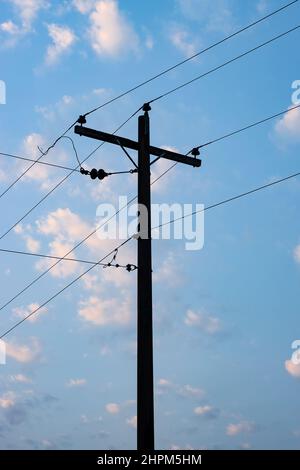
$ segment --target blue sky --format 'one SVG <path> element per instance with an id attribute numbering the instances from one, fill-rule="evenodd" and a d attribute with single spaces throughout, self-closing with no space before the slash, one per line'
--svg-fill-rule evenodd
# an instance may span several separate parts
<path id="1" fill-rule="evenodd" d="M 300 338 L 299 317 L 300 250 L 299 183 L 296 179 L 205 213 L 205 243 L 202 251 L 186 251 L 184 240 L 153 241 L 156 444 L 156 448 L 233 449 L 298 449 L 300 445 L 299 399 L 300 367 L 291 363 L 291 343 Z M 102 0 L 56 2 L 48 0 L 0 0 L 0 77 L 7 85 L 7 105 L 0 105 L 0 151 L 38 158 L 37 144 L 45 148 L 81 114 L 284 4 L 276 0 L 214 0 L 153 0 L 147 2 Z M 7 365 L 0 365 L 0 449 L 135 449 L 136 436 L 136 274 L 99 267 L 6 337 Z M 150 115 L 152 144 L 172 147 L 183 153 L 202 143 L 292 106 L 292 83 L 299 78 L 298 31 L 154 104 Z M 179 165 L 153 187 L 153 202 L 202 204 L 206 206 L 298 171 L 300 114 L 297 109 L 284 117 L 208 147 L 202 151 L 203 167 L 199 170 Z M 117 204 L 119 195 L 136 195 L 136 175 L 115 176 L 96 183 L 76 172 L 7 236 L 2 239 L 0 247 L 62 256 L 95 228 L 97 204 L 104 202 Z M 300 7 L 298 3 L 279 14 L 122 99 L 89 116 L 88 126 L 111 132 L 146 101 L 297 25 Z M 1 199 L 1 235 L 65 176 L 67 172 L 37 165 Z M 0 332 L 4 332 L 84 271 L 86 266 L 63 261 L 39 282 L 0 312 Z M 53 263 L 44 260 L 1 253 L 1 306 Z M 112 171 L 127 171 L 131 165 L 121 151 L 108 145 L 96 152 L 85 165 Z M 104 241 L 92 236 L 73 256 L 96 261 L 118 244 L 116 240 Z M 1 155 L 0 166 L 1 193 L 27 166 Z M 44 159 L 72 168 L 77 164 L 69 141 L 61 141 Z M 97 146 L 95 141 L 73 137 L 81 160 Z M 119 251 L 119 263 L 136 263 L 134 240 Z M 138 123 L 135 117 L 119 133 L 136 140 Z M 153 172 L 153 178 L 170 166 L 170 162 L 159 162 Z"/>

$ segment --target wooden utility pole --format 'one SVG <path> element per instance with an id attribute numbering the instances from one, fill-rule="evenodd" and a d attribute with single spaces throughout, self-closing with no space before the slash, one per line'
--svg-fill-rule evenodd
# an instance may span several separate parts
<path id="1" fill-rule="evenodd" d="M 137 276 L 138 280 L 137 299 L 137 346 L 138 350 L 137 361 L 137 444 L 138 450 L 145 451 L 149 451 L 154 450 L 154 397 L 153 374 L 153 333 L 152 310 L 152 259 L 151 226 L 151 204 L 150 155 L 149 151 L 150 141 L 149 118 L 148 111 L 145 111 L 144 116 L 139 116 L 138 127 L 138 139 L 139 143 L 138 160 L 138 207 L 143 209 L 140 213 L 140 220 L 138 244 L 138 269 Z"/>
<path id="2" fill-rule="evenodd" d="M 138 232 L 138 266 L 137 279 L 138 283 L 137 294 L 137 414 L 137 449 L 142 452 L 155 450 L 154 431 L 154 391 L 153 368 L 153 331 L 152 308 L 152 258 L 151 235 L 151 201 L 150 156 L 153 155 L 159 158 L 163 158 L 197 167 L 201 167 L 201 161 L 195 157 L 200 153 L 195 150 L 194 157 L 182 155 L 150 145 L 150 126 L 148 113 L 151 109 L 147 102 L 143 108 L 144 114 L 138 117 L 138 142 L 129 139 L 80 126 L 75 126 L 75 133 L 80 135 L 107 142 L 126 148 L 138 151 L 138 205 L 140 214 Z"/>

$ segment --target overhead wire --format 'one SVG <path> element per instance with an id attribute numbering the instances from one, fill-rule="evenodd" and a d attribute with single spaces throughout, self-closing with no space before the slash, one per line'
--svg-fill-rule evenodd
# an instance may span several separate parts
<path id="1" fill-rule="evenodd" d="M 300 172 L 289 175 L 288 176 L 274 181 L 240 194 L 221 201 L 206 207 L 200 210 L 195 211 L 189 214 L 186 214 L 181 217 L 172 220 L 166 223 L 163 223 L 151 229 L 154 230 L 162 227 L 166 225 L 175 223 L 175 222 L 194 215 L 201 212 L 204 212 L 236 200 L 247 196 L 254 193 L 273 186 L 299 176 L 300 176 Z M 2 334 L 0 335 L 0 339 L 2 339 L 32 316 L 36 314 L 40 310 L 83 277 L 87 274 L 109 256 L 119 251 L 118 250 L 132 239 L 132 237 L 130 237 L 121 244 L 115 249 L 108 254 L 97 263 L 93 265 L 84 272 L 82 273 L 48 299 L 24 318 L 16 323 Z M 113 261 L 115 258 L 114 254 Z"/>
<path id="2" fill-rule="evenodd" d="M 88 155 L 81 163 L 81 164 L 74 168 L 62 179 L 53 187 L 33 206 L 21 217 L 12 225 L 0 236 L 0 241 L 7 235 L 30 214 L 43 202 L 58 188 L 76 171 L 78 170 L 80 166 L 85 162 L 101 148 L 106 142 L 102 142 L 91 152 Z M 114 131 L 113 134 L 119 131 L 131 119 L 139 112 L 141 108 L 139 108 Z"/>
<path id="3" fill-rule="evenodd" d="M 9 153 L 0 152 L 0 156 L 3 156 L 11 158 L 18 160 L 24 161 L 33 162 L 37 164 L 52 167 L 58 169 L 62 169 L 64 170 L 71 171 L 74 169 L 73 168 L 66 166 L 49 162 L 42 161 L 40 160 L 36 160 L 26 157 L 13 154 Z M 80 172 L 79 168 L 77 171 L 78 172 Z"/>
<path id="4" fill-rule="evenodd" d="M 298 172 L 287 176 L 273 181 L 255 188 L 231 197 L 210 205 L 198 210 L 194 211 L 189 214 L 184 214 L 184 215 L 167 222 L 159 224 L 159 225 L 152 228 L 152 230 L 156 230 L 165 226 L 176 223 L 176 222 L 195 215 L 199 213 L 204 212 L 223 205 L 245 197 L 260 191 L 271 187 L 287 181 L 300 176 L 300 172 Z"/>
<path id="5" fill-rule="evenodd" d="M 204 77 L 220 69 L 245 56 L 271 43 L 276 40 L 281 38 L 294 31 L 300 28 L 300 25 L 295 27 L 253 48 L 218 66 L 205 73 L 198 76 L 191 80 L 172 89 L 149 101 L 150 104 L 161 99 Z M 97 150 L 105 143 L 100 144 L 89 156 L 80 163 L 73 140 L 71 139 L 79 164 L 80 165 L 73 170 L 62 180 L 53 188 L 35 205 L 27 212 L 14 224 L 6 231 L 0 236 L 0 241 L 12 230 L 21 222 L 38 206 L 51 194 L 72 174 Z M 31 163 L 33 164 L 25 171 L 1 194 L 0 193 L 0 198 L 13 186 L 20 180 L 22 176 L 23 176 L 33 167 L 35 163 Z M 50 149 L 54 147 L 59 140 L 65 137 L 65 134 L 56 139 L 55 143 L 50 146 L 44 153 L 42 150 L 42 154 L 37 161 L 39 161 L 41 157 L 47 155 Z M 141 108 L 138 109 L 128 120 L 132 118 Z M 84 115 L 85 116 L 92 113 L 90 112 Z M 291 5 L 297 2 L 292 2 L 289 6 Z M 69 131 L 72 126 L 68 128 Z M 92 111 L 93 113 L 96 109 Z"/>
<path id="6" fill-rule="evenodd" d="M 190 80 L 185 82 L 182 84 L 173 88 L 154 98 L 148 101 L 149 104 L 153 103 L 160 100 L 201 79 L 225 67 L 230 64 L 231 64 L 240 59 L 274 42 L 275 41 L 284 37 L 300 28 L 300 24 L 272 38 L 245 52 L 234 57 L 234 58 L 227 61 L 218 66 L 217 66 L 202 74 L 197 76 Z"/>
<path id="7" fill-rule="evenodd" d="M 181 66 L 218 46 L 233 38 L 283 11 L 298 3 L 299 0 L 294 0 L 283 5 L 277 9 L 272 11 L 269 13 L 241 28 L 229 35 L 201 50 L 181 61 L 169 67 L 145 80 L 103 103 L 80 116 L 84 118 L 126 96 L 133 92 Z M 48 154 L 50 150 L 54 148 L 59 141 L 75 126 L 78 120 L 75 120 L 59 137 L 55 139 L 53 143 L 44 151 L 36 162 L 37 162 L 44 156 Z M 7 193 L 32 167 L 35 163 L 31 167 L 27 169 L 25 173 L 21 175 L 5 191 L 3 195 Z"/>
<path id="8" fill-rule="evenodd" d="M 39 311 L 47 305 L 61 294 L 91 271 L 105 259 L 127 243 L 132 239 L 128 238 L 127 240 L 120 244 L 117 248 L 113 250 L 104 257 L 99 260 L 99 262 L 91 266 L 85 271 L 79 275 L 75 278 L 69 283 L 61 289 L 40 305 L 30 313 L 23 318 L 8 329 L 0 336 L 0 340 L 7 336 L 10 332 L 14 330 Z"/>
<path id="9" fill-rule="evenodd" d="M 120 209 L 101 225 L 99 225 L 83 239 L 79 242 L 71 249 L 66 253 L 64 257 L 59 258 L 52 266 L 48 268 L 39 275 L 22 289 L 14 296 L 0 307 L 0 311 L 10 304 L 31 287 L 55 267 L 59 262 L 63 260 L 68 256 L 75 250 L 84 243 L 107 223 L 116 216 L 138 198 L 135 195 L 128 203 L 122 207 Z M 296 107 L 290 108 L 258 121 L 239 130 L 231 132 L 226 134 L 226 138 L 228 138 L 235 135 L 243 130 L 249 129 L 255 126 L 257 126 L 289 112 L 300 107 L 298 104 Z M 153 185 L 168 173 L 176 166 L 179 164 L 176 162 L 169 167 L 150 184 Z M 220 137 L 209 142 L 210 145 L 222 139 Z M 195 147 L 200 149 L 203 146 L 208 145 L 208 142 L 197 147 Z M 193 150 L 191 150 L 185 154 L 188 155 Z M 225 136 L 221 137 L 225 139 Z"/>
<path id="10" fill-rule="evenodd" d="M 17 254 L 27 256 L 53 260 L 61 260 L 61 257 L 52 255 L 48 255 L 39 253 L 24 251 L 0 248 L 0 252 L 4 253 L 13 254 Z M 79 263 L 83 264 L 96 265 L 106 267 L 109 265 L 106 263 L 99 263 L 99 262 L 80 259 L 75 258 L 71 258 L 65 257 L 62 261 L 67 261 Z M 114 265 L 110 264 L 111 267 L 115 267 L 126 268 L 126 266 L 124 265 Z"/>
<path id="11" fill-rule="evenodd" d="M 126 91 L 113 98 L 102 104 L 92 109 L 83 115 L 85 117 L 95 112 L 127 95 L 162 76 L 170 72 L 205 53 L 220 45 L 244 32 L 279 13 L 288 8 L 296 4 L 300 0 L 294 0 L 271 12 L 245 26 L 241 28 L 229 35 L 201 50 L 181 61 L 165 69 L 161 72 L 138 84 Z"/>
<path id="12" fill-rule="evenodd" d="M 298 2 L 298 0 L 295 0 L 262 18 L 247 26 L 218 42 L 201 51 L 195 55 L 183 61 L 168 69 L 164 72 L 153 77 L 149 80 L 139 85 L 138 87 L 142 86 L 150 81 L 175 68 L 185 63 L 193 58 L 197 55 L 199 55 L 216 46 L 251 27 L 272 16 L 286 8 Z M 78 167 L 72 170 L 68 175 L 45 196 L 29 211 L 15 224 L 6 232 L 0 237 L 0 241 L 6 235 L 28 215 L 59 186 L 75 171 L 78 171 Z M 257 48 L 262 47 L 267 44 L 293 31 L 300 27 L 298 26 L 282 34 L 257 47 L 243 55 L 248 54 L 252 51 L 257 50 Z M 67 132 L 75 125 L 77 121 L 75 121 L 53 144 L 42 154 L 46 156 L 50 149 L 54 147 L 59 140 L 64 137 Z M 159 176 L 152 184 L 157 181 L 176 166 L 176 163 L 175 163 Z M 85 114 L 86 116 L 94 112 L 112 102 L 110 99 L 109 101 Z M 116 132 L 132 118 L 141 108 L 133 114 L 115 131 Z M 16 296 L 11 301 L 18 297 L 22 293 L 40 278 L 39 277 Z M 105 143 L 103 141 L 82 163 L 85 161 Z M 119 210 L 122 210 L 137 198 L 135 196 L 127 205 Z M 112 100 L 114 101 L 120 98 L 126 94 L 122 94 Z M 125 93 L 127 94 L 133 91 L 138 88 L 135 87 Z M 45 275 L 49 270 L 53 268 L 56 264 L 55 264 L 48 270 L 41 274 Z M 58 262 L 62 261 L 64 257 L 59 258 Z M 75 246 L 70 252 L 65 255 L 66 256 L 76 248 Z M 96 232 L 94 230 L 87 238 Z M 0 308 L 0 310 L 10 303 L 10 302 Z M 80 244 L 84 242 L 87 240 L 83 240 Z M 118 211 L 113 217 L 117 215 Z M 233 59 L 237 61 L 237 58 Z M 212 71 L 208 72 L 212 74 Z M 156 100 L 160 98 L 159 96 Z M 225 65 L 223 64 L 221 67 Z"/>

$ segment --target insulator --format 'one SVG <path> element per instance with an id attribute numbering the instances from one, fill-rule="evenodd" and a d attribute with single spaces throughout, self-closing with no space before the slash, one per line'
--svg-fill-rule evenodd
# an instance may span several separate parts
<path id="1" fill-rule="evenodd" d="M 98 174 L 98 170 L 94 168 L 90 171 L 90 175 L 91 179 L 95 180 L 97 178 Z"/>
<path id="2" fill-rule="evenodd" d="M 99 180 L 103 180 L 104 178 L 108 176 L 108 175 L 103 169 L 99 169 L 97 175 Z"/>
<path id="3" fill-rule="evenodd" d="M 85 116 L 81 115 L 80 115 L 77 122 L 82 125 L 85 124 L 86 124 L 87 121 L 86 120 Z"/>
<path id="4" fill-rule="evenodd" d="M 200 152 L 198 148 L 194 148 L 191 152 L 191 154 L 195 157 L 199 156 L 200 154 Z"/>

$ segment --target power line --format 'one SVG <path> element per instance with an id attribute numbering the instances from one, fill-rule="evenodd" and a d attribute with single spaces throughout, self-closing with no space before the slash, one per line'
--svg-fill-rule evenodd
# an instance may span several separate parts
<path id="1" fill-rule="evenodd" d="M 212 73 L 217 70 L 258 49 L 286 35 L 300 27 L 300 25 L 272 39 L 241 55 L 240 55 L 233 59 L 197 77 L 192 80 L 181 85 L 150 101 L 151 103 L 158 100 L 170 94 L 207 75 Z M 73 140 L 67 136 L 71 140 L 79 165 L 74 169 L 71 170 L 70 173 L 53 188 L 35 205 L 21 218 L 14 224 L 4 233 L 0 236 L 0 240 L 1 240 L 22 221 L 51 194 L 74 172 L 77 171 L 81 164 L 79 160 Z M 41 157 L 38 158 L 36 162 L 39 162 L 42 156 L 46 156 L 49 151 L 52 148 L 56 145 L 59 140 L 66 137 L 65 134 L 72 128 L 73 125 L 69 127 L 65 133 L 58 138 L 56 140 L 46 151 L 42 153 Z M 20 180 L 35 164 L 34 161 L 31 166 L 20 175 L 0 196 L 0 198 Z M 83 163 L 100 148 L 104 144 L 102 143 L 81 163 Z M 138 112 L 141 108 L 138 109 L 121 127 Z M 289 3 L 286 7 L 296 3 L 296 1 Z M 92 112 L 90 112 L 84 115 L 86 116 Z M 277 10 L 281 11 L 282 9 Z"/>
<path id="2" fill-rule="evenodd" d="M 89 234 L 69 251 L 64 257 L 58 258 L 57 262 L 42 273 L 40 275 L 27 285 L 12 298 L 0 307 L 0 311 L 10 304 L 13 301 L 26 291 L 43 277 L 61 261 L 63 260 L 71 253 L 84 243 L 100 229 L 105 225 L 103 224 L 98 226 Z M 284 114 L 289 112 L 296 108 L 300 107 L 300 105 L 294 107 L 278 113 L 251 124 L 243 128 L 225 135 L 207 143 L 194 148 L 198 149 L 234 135 L 238 134 L 238 133 L 259 125 L 277 117 Z M 152 182 L 152 185 L 158 181 L 169 172 L 178 164 L 175 162 Z M 118 210 L 115 214 L 110 217 L 106 223 L 116 216 L 124 209 L 130 205 L 136 199 L 136 195 L 124 206 Z M 186 155 L 192 152 L 188 151 Z"/>
<path id="3" fill-rule="evenodd" d="M 194 148 L 199 149 L 203 148 L 212 144 L 228 138 L 250 129 L 257 126 L 274 119 L 290 112 L 298 108 L 300 108 L 300 104 L 280 112 L 272 115 L 261 120 L 255 122 L 251 124 L 239 129 L 224 135 L 199 146 Z"/>
<path id="4" fill-rule="evenodd" d="M 55 263 L 44 271 L 5 303 L 0 306 L 0 311 L 7 307 L 9 305 L 21 295 L 36 283 L 53 269 L 62 261 L 75 250 L 78 248 L 90 238 L 107 223 L 119 214 L 123 210 L 126 208 L 133 202 L 137 199 L 137 195 L 129 201 L 107 220 L 101 225 L 99 225 L 83 239 L 79 242 L 70 250 L 62 257 L 58 259 Z M 151 185 L 155 184 L 158 181 L 170 171 L 172 170 L 177 163 L 172 165 L 154 180 L 152 181 Z"/>
<path id="5" fill-rule="evenodd" d="M 231 132 L 213 140 L 206 143 L 193 148 L 193 149 L 186 153 L 186 156 L 190 154 L 195 150 L 200 150 L 200 149 L 220 141 L 235 135 L 267 122 L 278 117 L 286 114 L 300 107 L 300 104 L 290 108 L 272 115 L 268 117 L 253 123 L 237 130 Z M 176 162 L 172 165 L 159 176 L 156 181 L 161 178 L 175 167 L 178 163 Z M 152 164 L 161 158 L 159 157 L 153 161 Z"/>
<path id="6" fill-rule="evenodd" d="M 102 266 L 104 267 L 108 267 L 108 263 L 102 263 L 98 262 L 66 257 L 62 259 L 61 258 L 61 257 L 56 256 L 30 252 L 6 249 L 1 249 L 0 247 L 0 252 L 5 253 L 12 254 L 16 254 L 34 257 L 37 257 L 45 259 L 59 260 L 75 262 L 83 264 L 96 265 Z M 118 264 L 116 265 L 110 264 L 109 267 L 125 268 L 126 270 L 127 266 Z"/>
<path id="7" fill-rule="evenodd" d="M 179 220 L 189 217 L 201 212 L 207 211 L 225 204 L 227 204 L 241 198 L 245 197 L 254 193 L 273 186 L 299 176 L 300 176 L 300 172 L 297 172 L 286 177 L 282 178 L 240 194 L 211 205 L 206 207 L 202 209 L 172 220 L 166 223 L 164 223 L 152 228 L 153 231 L 166 225 L 172 224 Z M 45 302 L 32 312 L 20 321 L 4 332 L 0 337 L 1 340 L 6 336 L 12 331 L 41 309 L 83 277 L 98 265 L 105 259 L 117 251 L 132 239 L 131 237 L 125 241 L 114 250 L 113 250 L 107 255 L 83 273 L 77 277 L 67 285 L 51 297 Z"/>
<path id="8" fill-rule="evenodd" d="M 288 3 L 264 16 L 229 35 L 218 41 L 203 49 L 183 60 L 165 69 L 161 72 L 138 84 L 105 102 L 82 115 L 84 118 L 91 114 L 124 97 L 151 82 L 174 70 L 179 67 L 201 55 L 207 52 L 233 38 L 257 25 L 281 12 L 297 3 L 300 0 L 295 0 Z M 45 153 L 46 154 L 53 148 L 59 140 L 67 134 L 78 121 L 77 120 L 71 124 L 65 132 L 48 147 Z"/>
<path id="9" fill-rule="evenodd" d="M 74 168 L 61 180 L 50 190 L 30 209 L 19 219 L 11 226 L 0 236 L 0 241 L 17 226 L 21 222 L 31 213 L 44 201 L 59 187 L 76 171 L 79 169 L 80 165 Z M 139 112 L 140 108 L 139 108 L 114 131 L 114 133 L 118 132 L 123 126 Z M 88 160 L 95 152 L 105 144 L 103 142 L 95 148 L 82 162 L 82 164 Z"/>
<path id="10" fill-rule="evenodd" d="M 152 230 L 157 230 L 157 229 L 167 225 L 173 224 L 178 221 L 197 214 L 203 212 L 207 211 L 220 206 L 234 201 L 252 194 L 257 192 L 263 190 L 292 179 L 300 176 L 300 172 L 297 172 L 288 176 L 274 181 L 240 194 L 211 205 L 204 208 L 182 216 L 165 223 L 163 223 L 157 226 L 152 228 Z"/>
<path id="11" fill-rule="evenodd" d="M 59 258 L 56 263 L 49 268 L 36 278 L 29 284 L 11 299 L 6 303 L 0 307 L 0 311 L 4 308 L 39 280 L 58 264 L 62 260 L 82 244 L 89 238 L 96 233 L 98 229 L 102 227 L 98 227 L 93 231 L 84 239 L 80 242 L 67 253 L 66 253 L 65 257 Z M 243 128 L 225 135 L 219 138 L 202 145 L 195 148 L 199 149 L 205 146 L 229 137 L 263 123 L 289 112 L 299 107 L 300 106 L 297 106 L 273 115 L 262 120 L 258 121 Z M 176 162 L 166 170 L 154 181 L 151 183 L 153 184 L 174 168 L 177 164 Z M 134 201 L 137 197 L 133 197 L 127 204 L 127 205 L 118 210 L 111 218 L 115 217 L 118 213 Z M 56 187 L 47 194 L 45 198 L 59 186 L 67 178 L 64 178 Z M 94 152 L 104 144 L 102 142 L 94 151 Z M 17 225 L 22 220 L 19 220 L 9 231 Z M 139 111 L 138 109 L 125 123 Z M 116 132 L 123 126 L 121 126 L 114 132 Z M 190 150 L 187 154 L 192 152 Z M 90 157 L 88 156 L 84 161 Z M 68 176 L 66 177 L 70 176 L 71 172 Z M 41 200 L 39 203 L 43 202 Z"/>
<path id="12" fill-rule="evenodd" d="M 73 171 L 73 168 L 61 165 L 48 162 L 41 161 L 32 159 L 25 157 L 13 154 L 8 153 L 0 152 L 0 155 L 19 160 L 24 161 L 32 162 L 36 163 L 40 165 L 43 165 L 51 167 L 65 170 L 69 171 Z M 76 170 L 74 171 L 80 172 L 80 170 Z"/>
<path id="13" fill-rule="evenodd" d="M 50 150 L 46 150 L 48 151 L 43 153 L 39 147 L 38 148 L 41 153 L 41 154 L 37 159 L 33 161 L 33 163 L 18 176 L 0 195 L 0 199 L 6 194 L 7 194 L 9 190 L 13 188 L 17 183 L 19 181 L 34 167 L 36 163 L 40 162 L 40 161 L 44 155 L 45 156 L 48 152 Z M 78 158 L 74 143 L 71 138 L 67 137 L 64 136 L 66 135 L 63 135 L 56 139 L 55 144 L 52 145 L 54 146 L 60 140 L 64 138 L 67 138 L 71 140 L 73 144 L 73 148 L 77 157 Z"/>
<path id="14" fill-rule="evenodd" d="M 300 28 L 300 25 L 295 27 L 278 35 L 263 43 L 249 50 L 218 66 L 180 85 L 168 91 L 149 101 L 149 105 L 150 104 L 159 100 L 195 82 L 215 72 L 236 61 L 242 58 L 279 39 L 295 31 Z"/>
<path id="15" fill-rule="evenodd" d="M 79 242 L 62 257 L 58 259 L 55 263 L 40 274 L 11 298 L 7 302 L 0 306 L 0 311 L 7 307 L 9 305 L 21 295 L 41 279 L 53 269 L 62 261 L 91 237 L 107 223 L 116 216 L 124 209 L 130 205 L 136 198 L 136 196 L 130 200 L 127 204 L 120 209 L 101 225 L 99 225 L 83 239 Z"/>
<path id="16" fill-rule="evenodd" d="M 214 48 L 242 33 L 260 23 L 295 4 L 299 2 L 296 0 L 284 5 L 278 9 L 273 11 L 270 13 L 251 23 L 229 35 L 222 39 L 203 49 L 183 60 L 155 75 L 133 87 L 117 96 L 111 99 L 99 106 L 94 108 L 82 116 L 86 117 L 121 98 L 127 95 L 162 76 L 179 67 Z"/>
<path id="17" fill-rule="evenodd" d="M 295 0 L 288 3 L 266 15 L 240 29 L 194 54 L 186 59 L 181 61 L 144 81 L 138 84 L 126 91 L 114 97 L 86 113 L 81 117 L 85 117 L 120 99 L 162 76 L 188 62 L 222 44 L 238 35 L 290 7 L 297 3 L 300 0 Z M 40 157 L 36 160 L 27 160 L 33 163 L 20 175 L 0 194 L 0 198 L 2 197 L 20 181 L 27 172 L 31 170 L 36 163 L 40 163 L 41 158 L 48 154 L 50 150 L 54 148 L 59 141 L 65 137 L 67 133 L 71 130 L 78 121 L 76 120 L 47 148 L 45 152 L 41 152 Z M 158 99 L 163 98 L 161 97 L 157 98 Z"/>
<path id="18" fill-rule="evenodd" d="M 118 246 L 117 248 L 113 250 L 108 254 L 106 256 L 99 260 L 99 262 L 95 264 L 90 267 L 85 271 L 74 279 L 60 290 L 57 292 L 46 301 L 42 304 L 21 320 L 16 323 L 2 334 L 0 337 L 0 339 L 2 339 L 32 316 L 35 314 L 53 300 L 66 290 L 91 271 L 105 259 L 109 256 L 113 254 L 117 251 L 123 246 L 131 240 L 131 238 L 129 238 Z"/>
<path id="19" fill-rule="evenodd" d="M 60 139 L 65 139 L 69 141 L 71 143 L 76 159 L 77 162 L 80 167 L 81 165 L 81 163 L 79 159 L 78 154 L 74 141 L 71 137 L 64 135 L 60 137 L 62 138 Z M 39 149 L 40 151 L 40 148 Z"/>
<path id="20" fill-rule="evenodd" d="M 54 141 L 46 150 L 41 152 L 43 157 L 44 156 L 47 155 L 51 149 L 53 149 L 60 140 L 65 137 L 65 136 L 74 126 L 77 122 L 78 121 L 75 121 L 55 140 Z"/>

